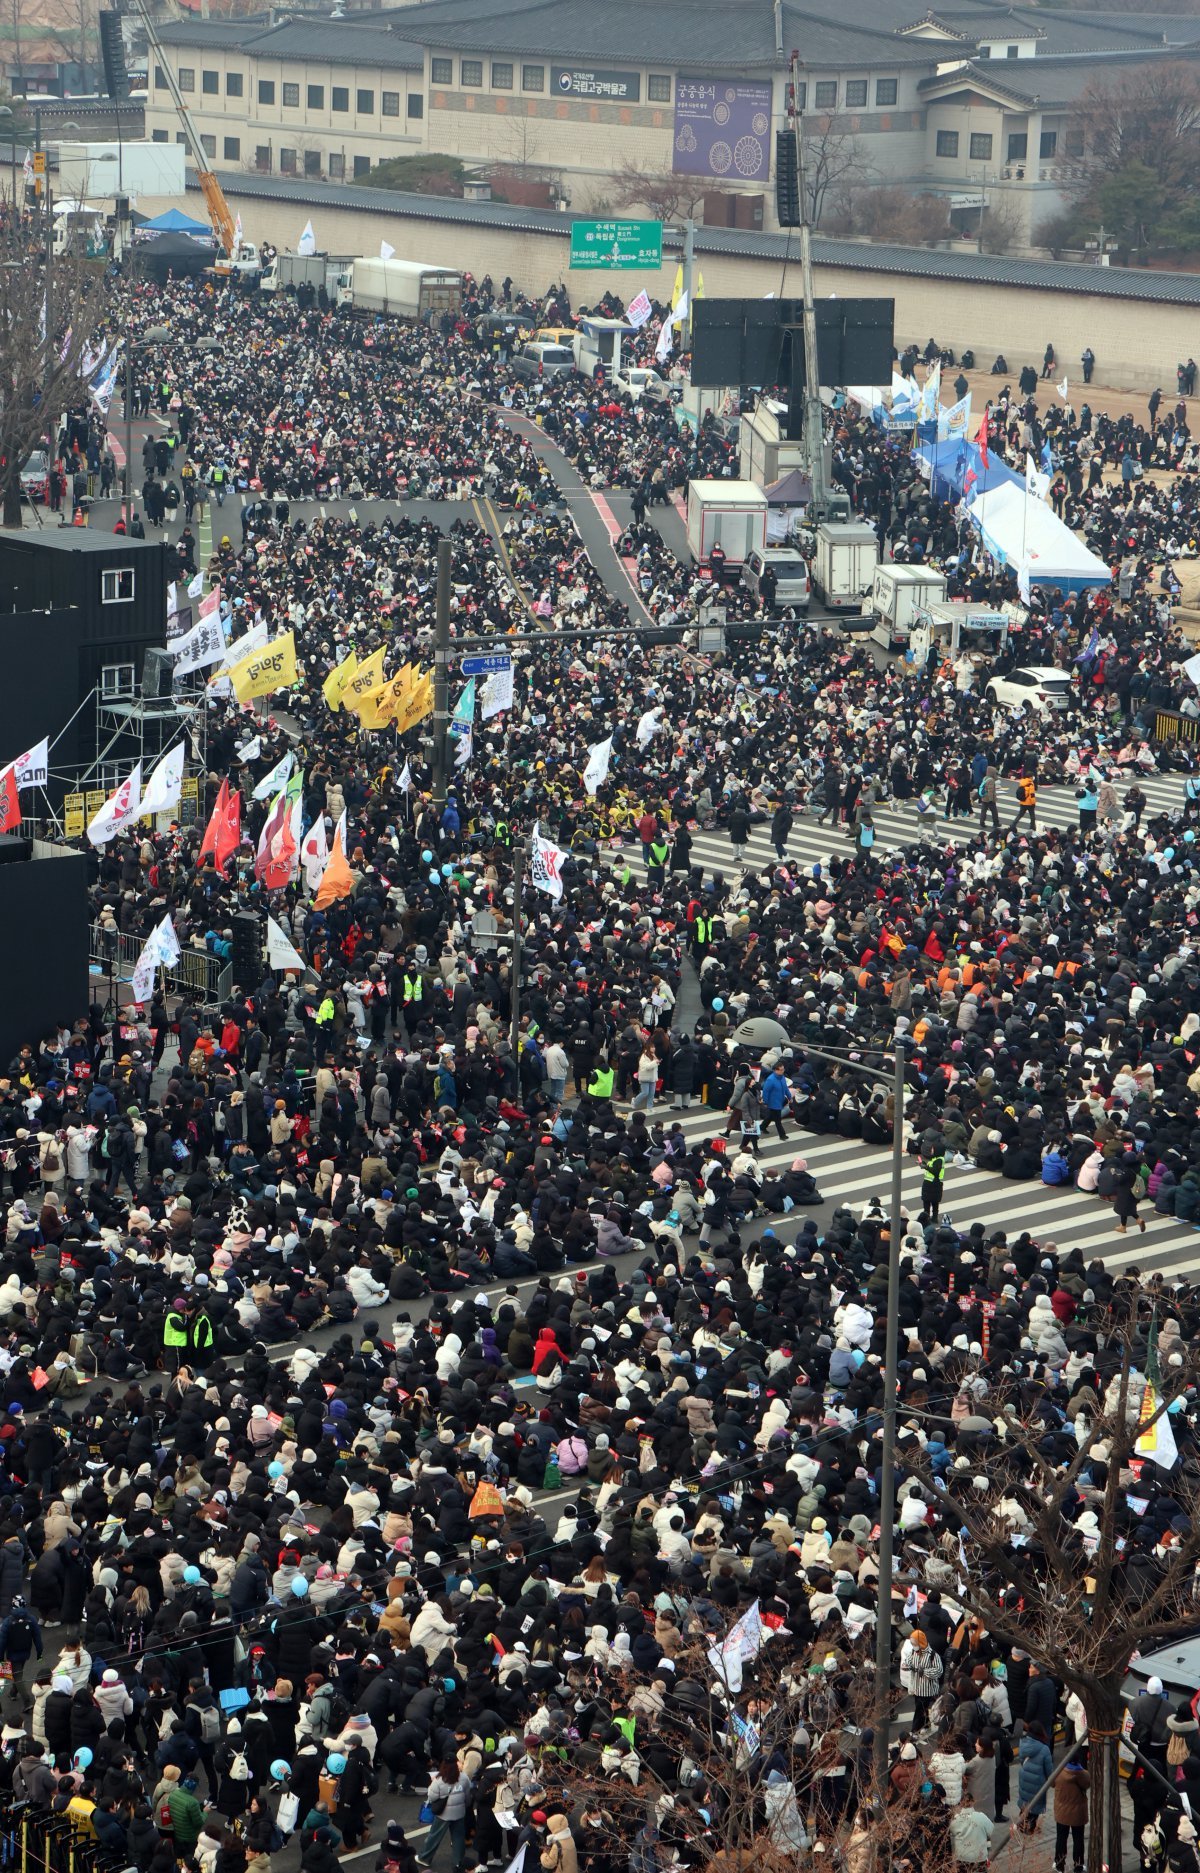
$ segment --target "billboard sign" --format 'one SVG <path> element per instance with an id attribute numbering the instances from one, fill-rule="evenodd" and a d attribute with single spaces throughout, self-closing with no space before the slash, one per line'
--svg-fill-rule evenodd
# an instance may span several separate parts
<path id="1" fill-rule="evenodd" d="M 552 90 L 559 98 L 571 98 L 624 103 L 637 103 L 640 99 L 640 73 L 636 72 L 589 68 L 565 68 L 554 66 L 552 70 Z"/>
<path id="2" fill-rule="evenodd" d="M 570 265 L 571 269 L 597 269 L 601 268 L 634 269 L 657 268 L 662 265 L 662 221 L 623 221 L 575 221 L 571 227 Z"/>
<path id="3" fill-rule="evenodd" d="M 673 150 L 673 169 L 678 173 L 724 180 L 764 183 L 768 181 L 772 99 L 771 81 L 735 81 L 682 75 L 676 79 Z"/>

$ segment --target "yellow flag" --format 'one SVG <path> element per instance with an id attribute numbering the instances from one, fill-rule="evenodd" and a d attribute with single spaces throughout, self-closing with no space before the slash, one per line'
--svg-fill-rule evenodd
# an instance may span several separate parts
<path id="1" fill-rule="evenodd" d="M 295 683 L 297 674 L 294 633 L 290 630 L 272 639 L 266 645 L 248 654 L 230 668 L 229 677 L 239 702 L 243 704 L 257 697 L 268 695 Z"/>
<path id="2" fill-rule="evenodd" d="M 432 674 L 427 672 L 415 683 L 411 692 L 395 716 L 395 726 L 399 735 L 407 732 L 431 715 L 434 709 L 434 686 Z"/>
<path id="3" fill-rule="evenodd" d="M 385 726 L 403 712 L 412 691 L 420 679 L 420 673 L 415 665 L 405 665 L 392 679 L 370 694 L 364 701 L 363 721 L 365 725 L 377 728 Z"/>
<path id="4" fill-rule="evenodd" d="M 361 714 L 362 701 L 383 684 L 384 649 L 382 647 L 364 662 L 360 663 L 342 687 L 341 698 L 343 706 Z"/>
<path id="5" fill-rule="evenodd" d="M 342 693 L 346 684 L 355 673 L 358 666 L 356 651 L 352 649 L 330 672 L 323 683 L 323 695 L 330 710 L 338 710 L 342 705 Z"/>

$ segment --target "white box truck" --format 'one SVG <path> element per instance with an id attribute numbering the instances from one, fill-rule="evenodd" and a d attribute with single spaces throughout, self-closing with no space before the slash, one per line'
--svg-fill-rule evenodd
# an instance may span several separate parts
<path id="1" fill-rule="evenodd" d="M 934 601 L 919 609 L 911 628 L 909 642 L 915 659 L 925 660 L 933 644 L 953 660 L 963 653 L 975 655 L 989 662 L 1002 653 L 1007 642 L 1010 620 L 1006 611 L 989 606 L 961 601 Z"/>
<path id="2" fill-rule="evenodd" d="M 415 321 L 449 312 L 456 318 L 461 309 L 462 291 L 461 273 L 451 269 L 411 260 L 368 258 L 356 258 L 349 264 L 347 285 L 338 294 L 339 304 L 359 311 Z"/>
<path id="3" fill-rule="evenodd" d="M 267 295 L 286 290 L 296 291 L 308 286 L 315 293 L 324 288 L 330 299 L 336 303 L 338 292 L 349 283 L 352 257 L 321 254 L 301 255 L 278 252 L 260 279 L 259 291 Z"/>
<path id="4" fill-rule="evenodd" d="M 738 480 L 702 479 L 688 483 L 687 532 L 689 548 L 696 564 L 708 563 L 714 543 L 719 541 L 730 567 L 740 567 L 751 552 L 762 553 L 765 546 L 768 503 L 764 492 L 751 482 Z"/>
<path id="5" fill-rule="evenodd" d="M 873 527 L 866 522 L 824 522 L 816 528 L 813 582 L 818 595 L 829 609 L 861 613 L 871 590 L 879 555 L 878 540 Z"/>
<path id="6" fill-rule="evenodd" d="M 919 612 L 931 605 L 945 599 L 947 586 L 946 574 L 928 566 L 890 563 L 878 565 L 875 570 L 870 599 L 870 610 L 873 620 L 872 639 L 886 650 L 903 649 L 908 643 L 910 632 Z"/>

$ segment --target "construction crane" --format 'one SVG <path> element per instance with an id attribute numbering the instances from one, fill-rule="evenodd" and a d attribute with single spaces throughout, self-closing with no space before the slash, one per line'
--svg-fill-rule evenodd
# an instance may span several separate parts
<path id="1" fill-rule="evenodd" d="M 132 0 L 132 5 L 146 30 L 151 78 L 155 63 L 161 71 L 177 111 L 205 201 L 208 215 L 219 250 L 214 271 L 226 274 L 237 272 L 256 272 L 260 266 L 257 246 L 239 238 L 238 229 L 217 177 L 211 168 L 203 144 L 181 94 L 174 72 L 165 54 L 144 0 Z"/>

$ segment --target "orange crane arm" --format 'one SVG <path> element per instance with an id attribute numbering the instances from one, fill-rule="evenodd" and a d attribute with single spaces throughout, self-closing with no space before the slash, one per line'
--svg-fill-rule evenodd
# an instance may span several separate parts
<path id="1" fill-rule="evenodd" d="M 201 169 L 197 175 L 205 199 L 209 217 L 220 247 L 231 260 L 236 258 L 235 223 L 216 175 L 209 170 Z"/>

